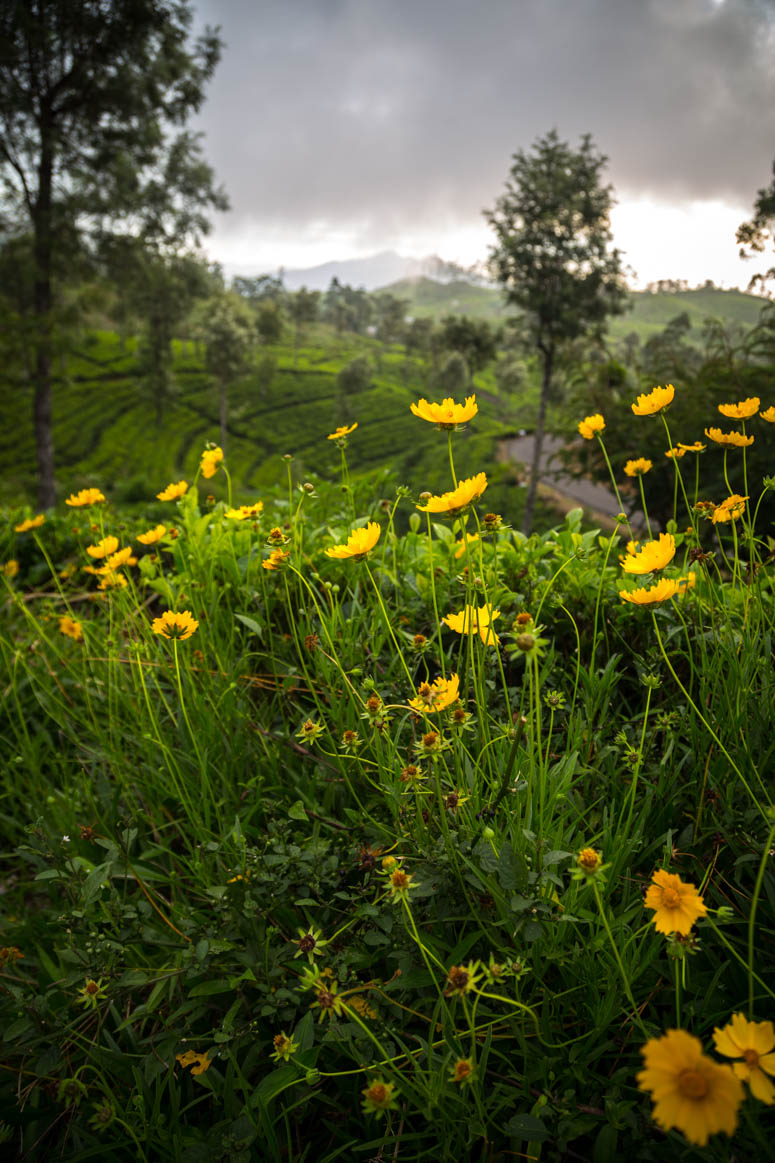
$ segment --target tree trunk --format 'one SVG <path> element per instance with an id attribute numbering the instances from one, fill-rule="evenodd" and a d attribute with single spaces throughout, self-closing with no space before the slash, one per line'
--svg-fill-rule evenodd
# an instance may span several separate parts
<path id="1" fill-rule="evenodd" d="M 550 389 L 554 354 L 554 347 L 549 347 L 543 351 L 543 374 L 538 417 L 534 437 L 533 460 L 523 519 L 522 532 L 527 536 L 531 533 L 535 500 L 537 493 L 541 455 L 543 446 L 545 419 Z"/>
<path id="2" fill-rule="evenodd" d="M 227 420 L 228 413 L 227 402 L 227 385 L 226 378 L 222 376 L 219 379 L 219 406 L 220 428 L 220 446 L 225 456 L 226 452 Z"/>
<path id="3" fill-rule="evenodd" d="M 51 214 L 53 155 L 50 132 L 45 127 L 41 129 L 41 152 L 38 170 L 38 188 L 33 217 L 33 238 L 35 269 L 34 299 L 35 333 L 34 343 L 35 353 L 33 417 L 38 473 L 38 503 L 40 509 L 49 509 L 55 502 L 54 457 L 52 429 L 51 317 L 52 297 L 51 279 L 52 257 Z"/>

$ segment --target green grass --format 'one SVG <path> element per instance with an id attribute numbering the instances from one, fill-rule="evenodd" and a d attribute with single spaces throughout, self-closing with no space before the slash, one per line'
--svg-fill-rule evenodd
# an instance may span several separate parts
<path id="1" fill-rule="evenodd" d="M 19 1158 L 200 1161 L 462 1160 L 726 1161 L 768 1157 L 767 1108 L 735 1080 L 712 1035 L 738 1013 L 758 1023 L 773 1019 L 775 676 L 771 665 L 775 620 L 772 555 L 754 520 L 762 482 L 749 478 L 751 498 L 738 520 L 715 524 L 676 504 L 674 551 L 650 579 L 623 571 L 626 525 L 611 537 L 583 527 L 580 512 L 528 540 L 509 527 L 482 524 L 491 493 L 463 514 L 427 519 L 414 502 L 429 473 L 407 470 L 411 496 L 323 482 L 310 491 L 286 461 L 290 488 L 267 492 L 261 516 L 240 522 L 226 516 L 224 474 L 193 482 L 183 499 L 153 506 L 167 530 L 156 545 L 140 543 L 150 509 L 109 502 L 86 511 L 60 506 L 32 531 L 14 533 L 15 512 L 3 522 L 0 745 L 0 834 L 4 837 L 0 998 L 5 1068 L 0 1074 L 0 1135 Z M 729 1100 L 729 1118 L 703 1144 L 699 1120 L 683 1115 L 665 1132 L 638 1081 L 643 1048 L 676 1028 L 699 1040 L 706 1059 L 692 1066 L 671 1049 L 667 1069 L 710 1070 Z M 331 354 L 310 343 L 285 385 L 307 395 L 255 430 L 299 436 L 316 405 L 311 383 Z M 677 878 L 706 908 L 657 930 L 643 896 L 657 871 Z M 364 560 L 333 558 L 326 552 L 366 521 L 377 521 L 380 536 Z M 108 534 L 138 557 L 107 582 L 91 549 Z M 449 436 L 456 469 L 493 422 L 482 408 L 467 433 Z M 675 582 L 674 596 L 656 604 L 628 604 L 619 594 L 661 579 Z M 153 620 L 187 610 L 197 624 L 183 641 L 160 637 Z M 191 376 L 179 423 L 205 398 L 190 352 L 179 353 Z M 447 439 L 429 426 L 438 478 L 451 488 Z M 456 675 L 460 701 L 428 710 L 427 681 L 443 692 Z M 423 440 L 423 422 L 403 411 L 399 434 L 408 449 Z M 471 610 L 487 607 L 499 641 L 472 633 Z M 152 438 L 129 413 L 115 420 L 125 442 Z M 400 392 L 384 359 L 382 394 Z M 603 867 L 579 863 L 583 848 L 599 854 Z M 263 568 L 271 549 L 286 554 L 275 570 Z M 480 534 L 459 555 L 461 532 Z"/>

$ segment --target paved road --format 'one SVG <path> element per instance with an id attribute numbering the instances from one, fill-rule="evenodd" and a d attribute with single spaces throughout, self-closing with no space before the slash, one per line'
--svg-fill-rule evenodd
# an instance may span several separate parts
<path id="1" fill-rule="evenodd" d="M 560 462 L 552 463 L 555 455 L 565 442 L 548 434 L 544 436 L 540 468 L 541 480 L 577 504 L 609 517 L 615 517 L 620 510 L 618 502 L 612 489 L 586 480 L 571 477 L 561 471 Z M 532 464 L 534 441 L 533 435 L 525 435 L 500 441 L 500 455 L 504 460 L 520 462 L 529 470 Z M 633 523 L 639 523 L 638 518 L 641 514 L 635 513 Z"/>

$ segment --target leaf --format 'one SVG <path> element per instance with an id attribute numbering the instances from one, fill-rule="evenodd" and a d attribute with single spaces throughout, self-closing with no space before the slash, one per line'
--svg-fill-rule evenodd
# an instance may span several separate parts
<path id="1" fill-rule="evenodd" d="M 235 613 L 234 617 L 260 638 L 263 638 L 263 627 L 252 618 L 246 615 Z"/>
<path id="2" fill-rule="evenodd" d="M 307 822 L 308 817 L 302 800 L 299 799 L 290 806 L 288 810 L 288 816 L 292 819 Z"/>
<path id="3" fill-rule="evenodd" d="M 549 1132 L 541 1119 L 529 1114 L 516 1114 L 509 1119 L 504 1128 L 506 1134 L 510 1136 L 533 1142 L 540 1142 L 549 1138 Z"/>
<path id="4" fill-rule="evenodd" d="M 230 981 L 218 980 L 202 982 L 192 988 L 189 992 L 189 997 L 206 997 L 231 991 L 232 987 Z"/>

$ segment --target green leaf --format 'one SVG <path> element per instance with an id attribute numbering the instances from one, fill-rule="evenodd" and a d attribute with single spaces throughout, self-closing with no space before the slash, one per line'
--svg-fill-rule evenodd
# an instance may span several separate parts
<path id="1" fill-rule="evenodd" d="M 231 991 L 232 987 L 230 981 L 224 980 L 216 981 L 206 981 L 198 984 L 191 989 L 188 996 L 192 998 L 197 997 L 206 997 Z"/>
<path id="2" fill-rule="evenodd" d="M 234 617 L 260 638 L 263 638 L 263 627 L 251 617 L 235 612 Z"/>
<path id="3" fill-rule="evenodd" d="M 299 799 L 290 806 L 288 810 L 288 816 L 292 819 L 307 822 L 308 817 L 302 800 Z"/>
<path id="4" fill-rule="evenodd" d="M 541 1119 L 529 1114 L 516 1114 L 509 1119 L 504 1128 L 506 1134 L 510 1136 L 533 1142 L 540 1142 L 549 1138 L 549 1132 Z"/>

